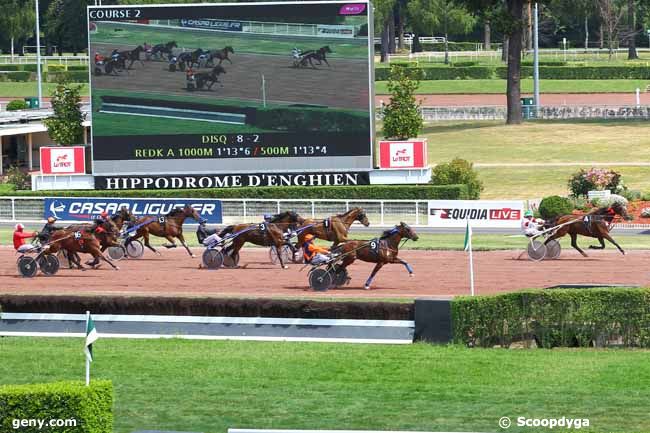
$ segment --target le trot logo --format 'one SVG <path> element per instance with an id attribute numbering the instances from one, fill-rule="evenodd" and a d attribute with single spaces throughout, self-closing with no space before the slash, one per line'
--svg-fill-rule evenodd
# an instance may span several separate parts
<path id="1" fill-rule="evenodd" d="M 85 174 L 84 148 L 80 146 L 58 147 L 40 147 L 41 164 L 42 174 Z"/>
<path id="2" fill-rule="evenodd" d="M 52 172 L 58 172 L 65 173 L 74 171 L 74 149 L 51 149 L 51 165 Z"/>
<path id="3" fill-rule="evenodd" d="M 391 166 L 396 167 L 410 167 L 414 165 L 413 157 L 414 155 L 413 143 L 391 143 Z"/>

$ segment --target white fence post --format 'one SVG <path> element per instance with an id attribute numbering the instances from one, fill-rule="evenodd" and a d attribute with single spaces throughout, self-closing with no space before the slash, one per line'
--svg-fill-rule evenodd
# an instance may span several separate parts
<path id="1" fill-rule="evenodd" d="M 16 221 L 15 206 L 15 198 L 11 198 L 11 205 L 12 217 L 12 221 Z"/>
<path id="2" fill-rule="evenodd" d="M 278 200 L 277 203 L 277 214 L 280 214 L 281 210 L 281 200 Z"/>
<path id="3" fill-rule="evenodd" d="M 247 201 L 245 200 L 243 200 L 243 217 L 244 221 L 246 221 L 247 213 Z"/>
<path id="4" fill-rule="evenodd" d="M 315 203 L 312 199 L 311 204 L 311 218 L 314 219 L 315 217 Z"/>
<path id="5" fill-rule="evenodd" d="M 420 202 L 418 201 L 416 201 L 416 207 L 415 224 L 418 225 L 419 225 L 419 219 L 420 221 L 419 214 L 419 206 Z"/>
<path id="6" fill-rule="evenodd" d="M 384 225 L 384 203 L 382 200 L 380 203 L 380 224 L 383 225 Z"/>

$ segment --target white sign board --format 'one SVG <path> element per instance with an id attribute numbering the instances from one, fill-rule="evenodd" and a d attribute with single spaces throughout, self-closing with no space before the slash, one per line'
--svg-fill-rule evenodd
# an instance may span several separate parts
<path id="1" fill-rule="evenodd" d="M 468 219 L 472 227 L 485 228 L 519 228 L 524 209 L 524 201 L 498 201 L 476 200 L 433 200 L 428 202 L 428 225 L 432 227 L 445 228 L 465 227 Z"/>

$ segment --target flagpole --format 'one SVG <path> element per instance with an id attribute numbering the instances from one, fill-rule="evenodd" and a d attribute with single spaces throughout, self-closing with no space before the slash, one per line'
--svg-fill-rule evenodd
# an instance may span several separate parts
<path id="1" fill-rule="evenodd" d="M 86 386 L 89 386 L 90 380 L 90 361 L 87 356 L 85 356 L 86 362 L 86 371 L 85 369 L 86 377 L 85 375 Z M 86 310 L 86 329 L 87 331 L 90 317 L 90 312 Z"/>
<path id="2" fill-rule="evenodd" d="M 469 243 L 469 253 L 470 275 L 470 281 L 471 297 L 475 296 L 474 281 L 473 259 L 472 237 L 471 231 L 470 230 Z M 469 225 L 469 220 L 468 223 Z"/>

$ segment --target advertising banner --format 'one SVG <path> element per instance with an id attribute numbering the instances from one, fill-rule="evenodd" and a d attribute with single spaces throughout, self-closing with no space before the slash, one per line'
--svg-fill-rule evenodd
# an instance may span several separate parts
<path id="1" fill-rule="evenodd" d="M 317 25 L 316 29 L 319 36 L 335 37 L 342 38 L 354 38 L 354 26 L 324 25 Z"/>
<path id="2" fill-rule="evenodd" d="M 433 200 L 428 202 L 428 226 L 442 228 L 452 228 L 465 227 L 468 219 L 472 227 L 483 228 L 519 228 L 524 210 L 524 201 L 499 201 L 477 200 Z"/>
<path id="3" fill-rule="evenodd" d="M 42 174 L 55 175 L 59 174 L 64 175 L 85 174 L 85 147 L 81 146 L 67 146 L 63 147 L 40 147 L 40 165 Z"/>
<path id="4" fill-rule="evenodd" d="M 428 160 L 427 155 L 427 139 L 419 139 L 408 141 L 380 141 L 380 168 L 384 169 L 393 168 L 426 168 Z"/>
<path id="5" fill-rule="evenodd" d="M 47 197 L 44 202 L 44 218 L 51 216 L 67 221 L 88 221 L 105 211 L 111 214 L 117 213 L 122 206 L 126 206 L 136 217 L 149 216 L 164 216 L 174 209 L 183 207 L 188 204 L 195 208 L 201 217 L 206 219 L 208 223 L 217 224 L 222 223 L 222 206 L 220 200 L 210 199 L 140 199 L 118 198 L 57 198 Z M 191 223 L 196 223 L 191 219 L 187 219 Z"/>
<path id="6" fill-rule="evenodd" d="M 195 28 L 199 28 L 223 31 L 231 31 L 242 32 L 242 23 L 238 21 L 232 21 L 209 19 L 201 19 L 197 20 L 191 19 L 181 19 L 180 23 L 182 27 Z"/>

